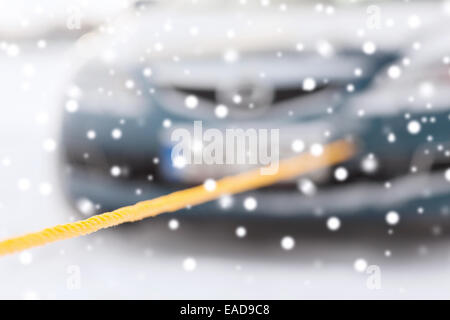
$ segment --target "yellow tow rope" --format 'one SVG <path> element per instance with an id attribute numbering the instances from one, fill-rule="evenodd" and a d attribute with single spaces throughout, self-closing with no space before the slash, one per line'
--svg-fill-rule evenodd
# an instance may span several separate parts
<path id="1" fill-rule="evenodd" d="M 243 192 L 263 187 L 303 174 L 348 160 L 353 156 L 355 149 L 351 142 L 340 140 L 324 147 L 323 153 L 319 156 L 313 156 L 307 152 L 280 162 L 278 172 L 272 175 L 261 175 L 259 169 L 220 179 L 216 183 L 216 188 L 211 191 L 206 189 L 201 185 L 142 202 L 113 211 L 94 216 L 85 220 L 59 225 L 6 240 L 0 242 L 0 256 L 15 253 L 27 249 L 58 241 L 92 233 L 102 229 L 118 225 L 127 222 L 132 222 L 164 213 L 176 211 L 189 205 L 193 206 L 213 200 L 223 195 L 229 195 Z"/>

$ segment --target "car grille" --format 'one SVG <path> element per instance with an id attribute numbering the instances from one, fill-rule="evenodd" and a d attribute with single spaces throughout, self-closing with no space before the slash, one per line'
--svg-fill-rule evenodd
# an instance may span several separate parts
<path id="1" fill-rule="evenodd" d="M 329 89 L 334 86 L 324 84 L 322 85 L 317 85 L 315 89 L 310 91 L 301 90 L 300 86 L 294 87 L 285 87 L 275 88 L 273 93 L 273 97 L 271 103 L 272 105 L 276 105 L 280 103 L 295 99 L 298 99 L 318 93 L 324 90 Z M 188 95 L 194 95 L 199 98 L 207 101 L 216 105 L 222 103 L 217 97 L 217 89 L 212 88 L 204 89 L 176 86 L 175 85 L 172 89 L 181 94 Z"/>

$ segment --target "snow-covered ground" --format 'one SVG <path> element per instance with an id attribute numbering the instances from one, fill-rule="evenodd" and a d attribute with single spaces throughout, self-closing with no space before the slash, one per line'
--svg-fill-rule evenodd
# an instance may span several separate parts
<path id="1" fill-rule="evenodd" d="M 0 258 L 0 299 L 17 298 L 125 298 L 150 299 L 165 298 L 204 299 L 255 298 L 277 299 L 316 298 L 449 298 L 450 280 L 450 255 L 446 226 L 420 225 L 410 226 L 402 222 L 391 236 L 385 224 L 377 224 L 373 221 L 355 221 L 343 218 L 340 230 L 334 233 L 327 230 L 324 218 L 292 221 L 231 220 L 224 218 L 193 220 L 185 212 L 176 214 L 181 226 L 175 231 L 168 227 L 169 217 L 163 216 L 136 224 L 99 232 L 89 236 L 57 243 L 20 254 Z M 67 204 L 59 188 L 57 171 L 58 127 L 60 122 L 59 103 L 64 83 L 70 71 L 70 44 L 47 42 L 45 49 L 32 42 L 20 46 L 20 53 L 13 58 L 0 51 L 0 239 L 80 218 Z M 379 277 L 355 270 L 364 267 L 364 262 L 379 267 Z M 292 250 L 284 250 L 279 242 L 287 235 L 292 236 L 296 244 Z M 381 289 L 375 290 L 366 284 L 368 280 L 381 279 Z M 247 235 L 241 239 L 235 235 L 236 228 L 241 225 L 246 227 Z"/>

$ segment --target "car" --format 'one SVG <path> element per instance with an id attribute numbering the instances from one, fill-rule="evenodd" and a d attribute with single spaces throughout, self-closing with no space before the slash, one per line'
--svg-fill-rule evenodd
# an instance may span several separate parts
<path id="1" fill-rule="evenodd" d="M 203 130 L 214 129 L 224 134 L 230 127 L 245 130 L 279 130 L 279 156 L 284 159 L 315 145 L 322 145 L 338 139 L 352 139 L 360 147 L 356 158 L 338 167 L 349 173 L 348 178 L 336 177 L 336 167 L 326 168 L 303 177 L 258 190 L 234 196 L 225 195 L 217 201 L 195 207 L 190 210 L 199 215 L 225 211 L 231 214 L 251 216 L 292 217 L 326 214 L 347 214 L 385 210 L 405 199 L 393 198 L 394 192 L 383 187 L 386 179 L 393 177 L 373 169 L 375 154 L 383 153 L 376 136 L 371 134 L 377 120 L 369 117 L 355 120 L 353 100 L 361 99 L 374 90 L 378 73 L 402 58 L 402 44 L 388 41 L 374 50 L 367 50 L 367 42 L 347 38 L 344 32 L 335 32 L 336 24 L 347 30 L 356 30 L 360 20 L 351 6 L 334 18 L 327 15 L 313 17 L 303 6 L 289 3 L 289 10 L 266 10 L 264 6 L 237 6 L 218 1 L 202 5 L 170 4 L 152 5 L 150 11 L 141 5 L 136 13 L 98 35 L 88 35 L 80 39 L 78 50 L 82 50 L 82 57 L 65 95 L 62 128 L 62 162 L 64 189 L 70 201 L 79 211 L 88 216 L 162 195 L 191 186 L 256 167 L 253 162 L 227 165 L 185 164 L 180 167 L 174 162 L 173 151 L 176 144 L 172 135 L 180 128 L 194 135 L 196 123 L 200 123 Z M 257 206 L 244 205 L 250 197 Z M 388 115 L 381 121 L 392 121 Z M 231 151 L 225 148 L 224 157 Z"/>
<path id="2" fill-rule="evenodd" d="M 447 215 L 449 210 L 450 152 L 450 133 L 448 126 L 450 111 L 450 47 L 445 36 L 430 36 L 418 45 L 403 51 L 401 59 L 387 66 L 375 78 L 370 89 L 363 92 L 351 99 L 346 109 L 348 113 L 348 121 L 358 121 L 363 129 L 359 130 L 358 137 L 362 144 L 361 149 L 365 150 L 360 161 L 360 166 L 372 180 L 384 181 L 389 188 L 393 185 L 400 185 L 396 191 L 384 198 L 385 203 L 396 202 L 408 207 L 409 212 L 423 212 L 424 208 L 434 213 Z M 371 158 L 372 165 L 364 164 Z M 355 162 L 353 168 L 358 167 Z"/>

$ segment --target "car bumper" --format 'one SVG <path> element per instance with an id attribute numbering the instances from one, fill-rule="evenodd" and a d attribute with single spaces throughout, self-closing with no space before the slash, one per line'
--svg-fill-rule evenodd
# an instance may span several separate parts
<path id="1" fill-rule="evenodd" d="M 431 174 L 425 173 L 399 178 L 390 182 L 390 189 L 380 182 L 361 182 L 345 185 L 338 185 L 324 189 L 312 196 L 304 196 L 297 190 L 270 189 L 256 190 L 232 196 L 232 202 L 229 207 L 223 208 L 218 200 L 194 207 L 189 209 L 190 214 L 201 215 L 239 215 L 247 217 L 276 217 L 281 218 L 337 215 L 346 216 L 376 216 L 395 209 L 401 214 L 406 214 L 412 217 L 421 217 L 419 208 L 423 208 L 427 216 L 450 215 L 450 189 L 442 171 Z M 157 197 L 175 191 L 174 187 L 163 186 L 155 182 L 123 179 L 119 179 L 90 172 L 80 169 L 72 168 L 64 179 L 66 192 L 75 206 L 80 199 L 88 199 L 93 204 L 97 205 L 96 214 Z M 246 211 L 243 205 L 244 199 L 249 196 L 255 197 L 259 206 L 253 211 Z"/>

